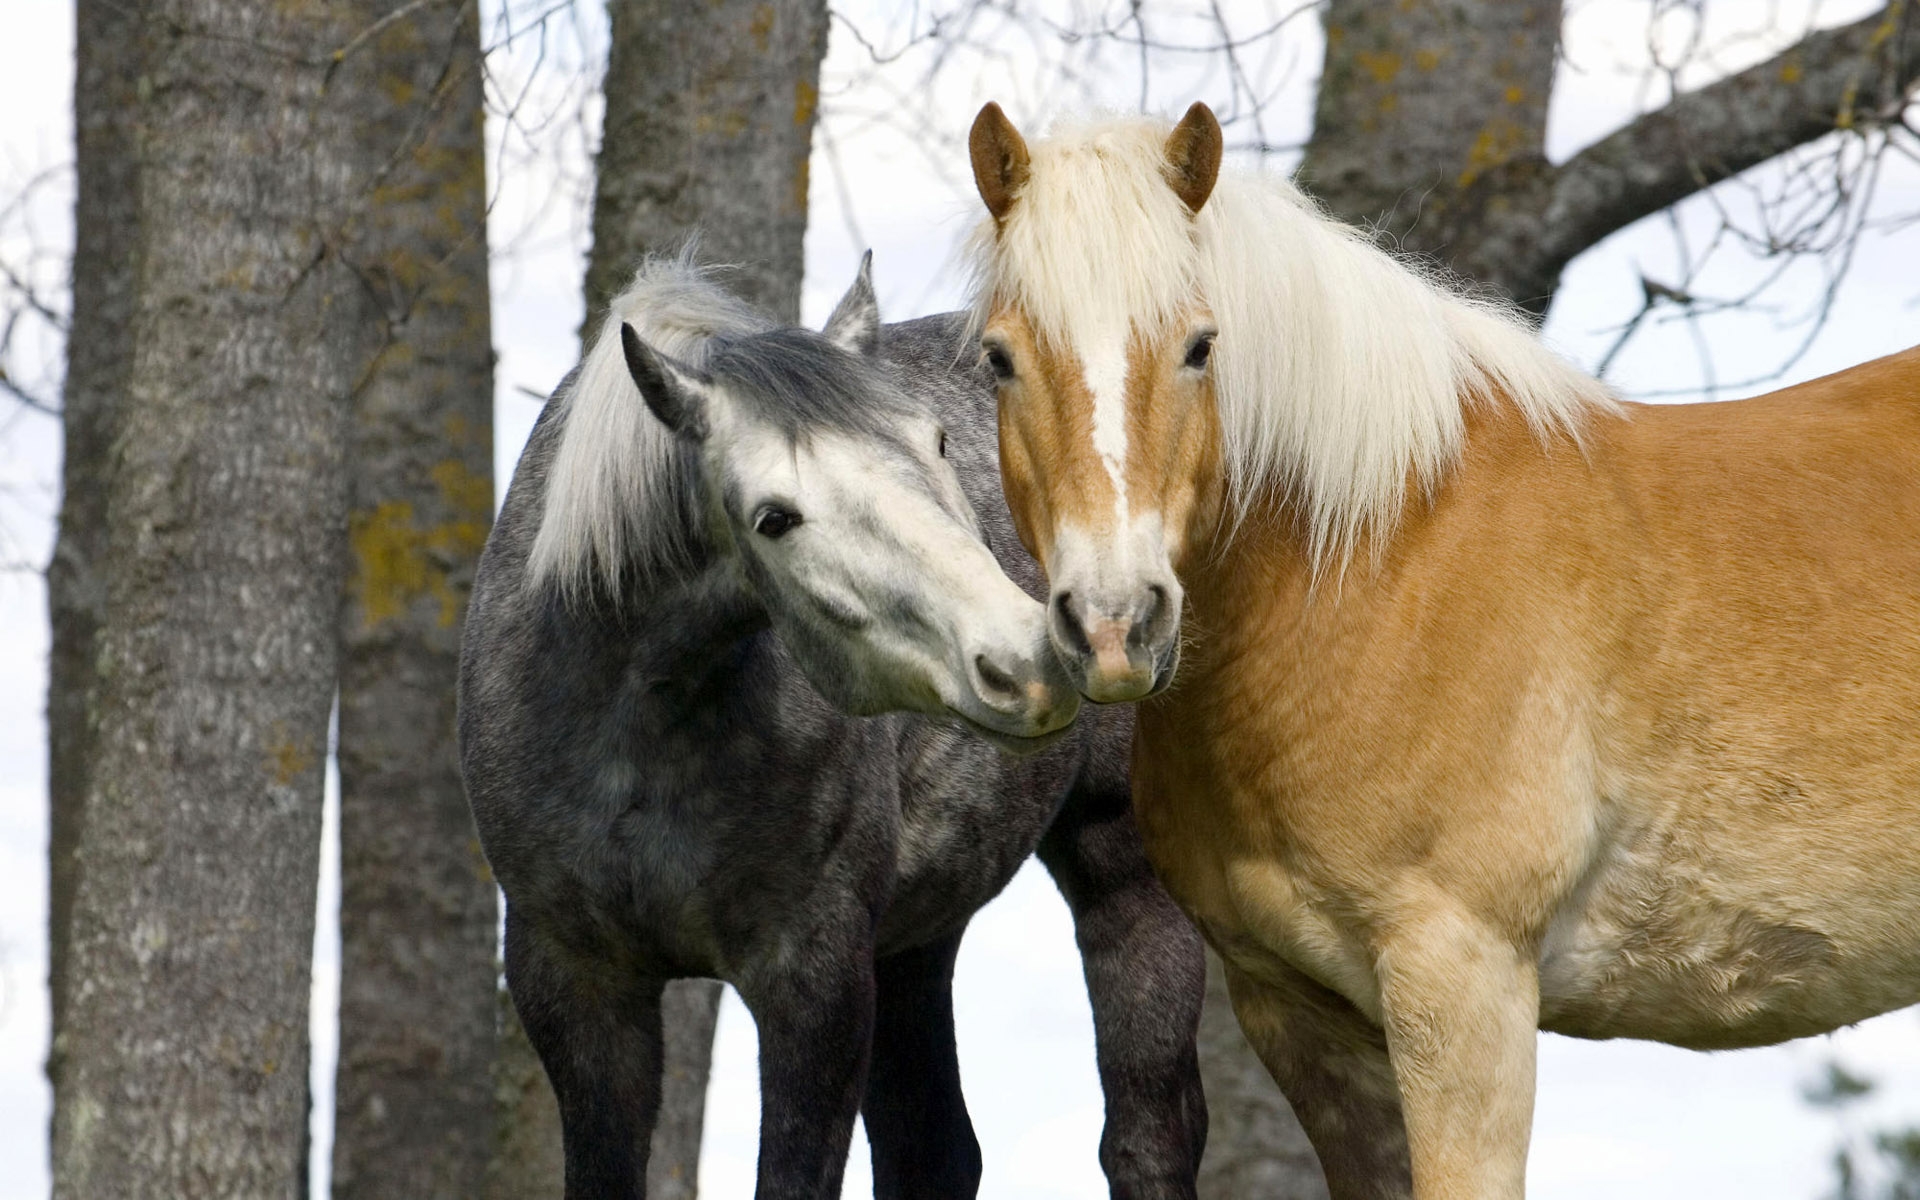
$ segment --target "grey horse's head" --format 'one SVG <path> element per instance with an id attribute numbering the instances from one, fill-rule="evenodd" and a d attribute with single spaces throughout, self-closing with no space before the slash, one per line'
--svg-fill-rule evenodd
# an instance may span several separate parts
<path id="1" fill-rule="evenodd" d="M 740 572 L 803 672 L 828 700 L 854 714 L 904 710 L 956 717 L 1016 748 L 1035 744 L 1071 724 L 1079 699 L 1050 649 L 1044 608 L 1006 577 L 983 541 L 977 520 L 945 455 L 945 436 L 935 415 L 911 398 L 878 359 L 879 318 L 866 263 L 821 333 L 784 327 L 713 337 L 698 367 L 653 348 L 630 323 L 619 329 L 626 366 L 654 418 L 696 451 L 698 501 L 709 545 Z"/>

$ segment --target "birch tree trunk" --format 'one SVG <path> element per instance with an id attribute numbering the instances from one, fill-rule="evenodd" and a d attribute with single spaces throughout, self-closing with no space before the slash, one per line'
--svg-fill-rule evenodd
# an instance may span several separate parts
<path id="1" fill-rule="evenodd" d="M 479 18 L 474 0 L 439 0 L 403 7 L 400 0 L 356 0 L 341 6 L 361 31 L 375 30 L 343 64 L 335 85 L 350 84 L 366 133 L 364 147 L 385 168 L 357 224 L 352 257 L 378 304 L 384 343 L 356 400 L 350 446 L 350 558 L 340 621 L 339 739 L 342 968 L 333 1183 L 335 1200 L 468 1200 L 483 1193 L 493 1133 L 491 1071 L 496 1037 L 497 893 L 473 830 L 458 771 L 453 719 L 459 640 L 470 583 L 492 514 L 492 372 Z"/>
<path id="2" fill-rule="evenodd" d="M 676 251 L 697 230 L 702 260 L 739 266 L 728 286 L 784 321 L 798 320 L 808 193 L 808 162 L 829 18 L 824 0 L 715 0 L 695 6 L 668 0 L 611 0 L 612 31 L 603 137 L 597 165 L 592 251 L 587 272 L 587 334 L 592 335 L 608 300 L 624 286 L 643 254 Z M 663 1001 L 665 1087 L 649 1165 L 648 1196 L 654 1200 L 691 1200 L 697 1193 L 697 1170 L 720 984 L 690 980 L 670 984 Z M 501 1089 L 505 1140 L 531 1165 L 558 1155 L 528 1148 L 558 1145 L 557 1108 L 522 1034 L 502 1046 Z M 498 1198 L 559 1196 L 559 1178 L 529 1178 L 511 1161 L 497 1162 L 491 1194 Z"/>
<path id="3" fill-rule="evenodd" d="M 368 184 L 352 116 L 325 93 L 326 63 L 351 32 L 323 0 L 156 0 L 131 6 L 126 26 L 82 22 L 83 61 L 101 36 L 120 36 L 133 97 L 125 389 L 114 388 L 111 443 L 101 472 L 105 533 L 94 568 L 103 590 L 88 700 L 89 757 L 74 844 L 53 1131 L 55 1197 L 300 1196 L 305 1189 L 307 1028 L 322 767 L 333 684 L 346 500 L 342 465 L 350 397 L 368 359 L 363 291 L 340 257 L 335 223 L 341 202 Z"/>

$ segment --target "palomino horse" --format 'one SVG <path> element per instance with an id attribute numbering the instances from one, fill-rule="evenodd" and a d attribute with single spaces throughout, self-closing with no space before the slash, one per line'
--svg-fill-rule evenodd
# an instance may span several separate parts
<path id="1" fill-rule="evenodd" d="M 568 1200 L 633 1200 L 646 1194 L 649 1136 L 661 1098 L 661 995 L 666 980 L 705 974 L 734 984 L 759 1027 L 762 1109 L 758 1200 L 837 1198 L 854 1120 L 864 1114 L 879 1198 L 973 1196 L 982 1166 L 960 1085 L 950 987 L 955 957 L 970 917 L 1037 851 L 1071 906 L 1092 1004 L 1108 1124 L 1100 1151 L 1115 1197 L 1191 1200 L 1206 1122 L 1193 1042 L 1203 984 L 1200 940 L 1153 877 L 1133 828 L 1125 771 L 1126 712 L 1089 713 L 1069 728 L 1079 702 L 1049 650 L 1036 566 L 1015 545 L 993 467 L 991 390 L 960 352 L 963 322 L 951 316 L 881 327 L 865 270 L 822 334 L 777 327 L 685 262 L 648 261 L 534 429 L 478 571 L 463 646 L 459 734 L 465 780 L 486 853 L 507 898 L 506 975 L 514 1003 L 560 1101 Z M 1036 752 L 1016 760 L 959 728 L 961 724 Z"/>
<path id="2" fill-rule="evenodd" d="M 1136 700 L 1135 809 L 1155 868 L 1227 962 L 1236 1015 L 1317 1145 L 1335 1197 L 1521 1197 L 1534 1091 L 1536 1027 L 1588 1038 L 1637 1037 L 1702 1048 L 1753 1046 L 1828 1030 L 1920 999 L 1920 351 L 1746 402 L 1664 407 L 1617 404 L 1502 308 L 1449 293 L 1326 217 L 1286 181 L 1218 172 L 1222 141 L 1213 115 L 1197 104 L 1176 127 L 1128 118 L 1071 129 L 1030 148 L 992 104 L 972 129 L 972 165 L 990 216 L 977 238 L 977 329 L 999 383 L 1003 479 L 1020 534 L 1049 573 L 1054 644 L 1090 699 Z"/>

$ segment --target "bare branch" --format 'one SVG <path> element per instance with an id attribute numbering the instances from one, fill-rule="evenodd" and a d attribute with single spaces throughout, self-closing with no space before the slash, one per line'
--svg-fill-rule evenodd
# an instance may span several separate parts
<path id="1" fill-rule="evenodd" d="M 1833 131 L 1900 121 L 1920 76 L 1920 0 L 1891 0 L 1885 11 L 1850 25 L 1813 34 L 1774 58 L 1669 102 L 1579 153 L 1548 175 L 1549 197 L 1543 226 L 1554 260 L 1563 263 L 1611 233 L 1703 189 Z"/>
<path id="2" fill-rule="evenodd" d="M 0 366 L 0 393 L 5 393 L 28 410 L 47 416 L 58 418 L 62 414 L 58 404 L 36 395 L 16 383 L 6 372 L 4 366 Z"/>

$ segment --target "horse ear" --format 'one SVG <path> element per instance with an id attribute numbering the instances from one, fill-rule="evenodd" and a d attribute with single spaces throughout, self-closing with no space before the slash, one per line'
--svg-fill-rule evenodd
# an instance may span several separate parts
<path id="1" fill-rule="evenodd" d="M 857 277 L 839 302 L 823 328 L 823 336 L 850 353 L 866 356 L 874 355 L 878 350 L 880 319 L 871 277 L 872 251 L 868 250 L 863 255 Z"/>
<path id="2" fill-rule="evenodd" d="M 677 363 L 647 345 L 631 325 L 623 322 L 620 336 L 626 364 L 650 411 L 675 434 L 697 440 L 705 439 L 709 428 L 707 416 L 710 379 L 701 372 Z"/>
<path id="3" fill-rule="evenodd" d="M 1215 187 L 1223 153 L 1223 138 L 1217 119 L 1205 103 L 1195 101 L 1168 138 L 1165 149 L 1172 187 L 1193 214 L 1199 212 Z"/>
<path id="4" fill-rule="evenodd" d="M 988 102 L 978 114 L 969 134 L 969 151 L 977 188 L 988 210 L 997 223 L 1003 220 L 1030 174 L 1030 156 L 1025 142 L 996 102 Z"/>

